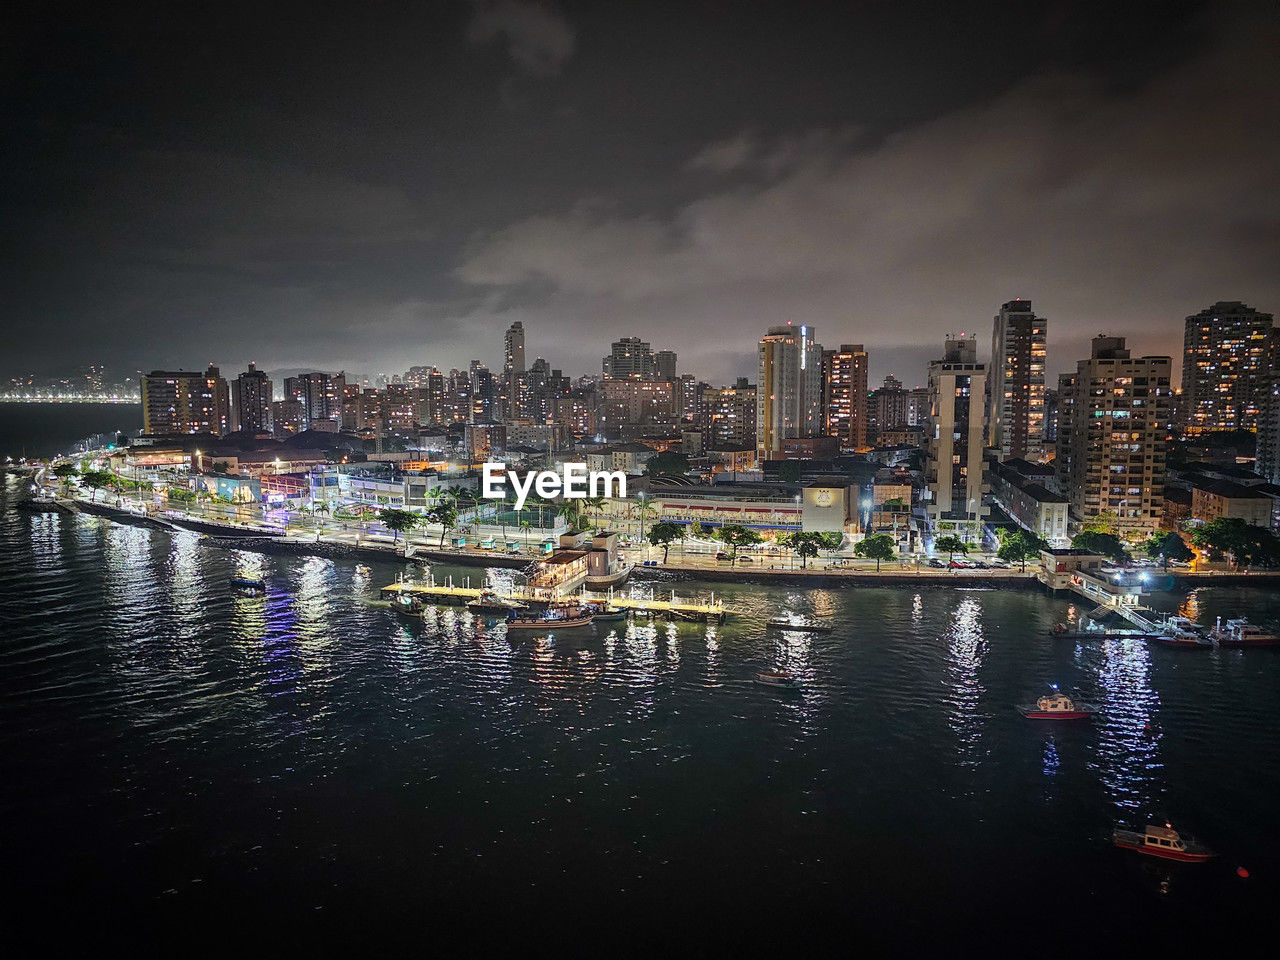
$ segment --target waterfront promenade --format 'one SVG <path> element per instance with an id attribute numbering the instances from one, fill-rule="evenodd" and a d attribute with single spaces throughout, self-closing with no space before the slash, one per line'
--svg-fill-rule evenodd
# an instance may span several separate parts
<path id="1" fill-rule="evenodd" d="M 212 536 L 240 539 L 248 549 L 330 556 L 343 554 L 374 559 L 401 558 L 419 562 L 524 569 L 544 555 L 536 548 L 543 538 L 516 536 L 515 531 L 483 527 L 473 533 L 526 541 L 526 551 L 514 554 L 476 547 L 441 546 L 441 527 L 426 524 L 417 535 L 395 537 L 378 521 L 342 521 L 281 510 L 264 511 L 256 505 L 194 504 L 161 510 L 154 501 L 112 495 L 94 501 L 89 494 L 77 491 L 48 501 L 60 509 L 85 511 L 122 522 L 192 530 Z M 805 565 L 785 555 L 753 553 L 749 564 L 716 561 L 714 553 L 671 548 L 664 564 L 661 547 L 635 545 L 622 551 L 626 559 L 636 562 L 632 576 L 640 580 L 672 576 L 741 583 L 798 582 L 813 584 L 892 584 L 949 583 L 1026 588 L 1043 584 L 1041 565 L 1028 562 L 1025 572 L 1018 568 L 950 569 L 930 566 L 919 556 L 884 562 L 877 571 L 875 562 L 841 555 L 813 558 Z M 1280 571 L 1154 571 L 1166 589 L 1188 589 L 1211 583 L 1280 583 Z"/>

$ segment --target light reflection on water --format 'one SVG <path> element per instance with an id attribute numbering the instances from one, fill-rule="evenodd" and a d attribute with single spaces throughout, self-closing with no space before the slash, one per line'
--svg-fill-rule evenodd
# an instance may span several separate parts
<path id="1" fill-rule="evenodd" d="M 981 709 L 981 702 L 985 689 L 978 675 L 987 649 L 982 627 L 980 603 L 972 595 L 966 595 L 956 607 L 949 630 L 945 637 L 948 656 L 948 685 L 949 724 L 956 737 L 959 750 L 959 760 L 962 765 L 977 764 L 982 758 L 981 744 L 984 730 L 984 719 Z"/>
<path id="2" fill-rule="evenodd" d="M 473 892 L 479 876 L 543 883 L 552 862 L 623 903 L 641 876 L 692 902 L 709 882 L 734 894 L 837 891 L 842 910 L 859 875 L 915 889 L 921 860 L 902 853 L 915 842 L 969 916 L 994 898 L 1020 904 L 1028 856 L 1051 858 L 1066 885 L 1106 891 L 1099 903 L 1123 903 L 1129 877 L 1104 841 L 1112 820 L 1172 809 L 1208 840 L 1280 864 L 1280 845 L 1249 824 L 1265 823 L 1280 783 L 1277 663 L 1265 650 L 1191 655 L 1133 641 L 1065 643 L 1047 638 L 1048 625 L 1066 619 L 1072 602 L 1029 591 L 766 587 L 736 584 L 676 584 L 680 596 L 715 594 L 745 614 L 719 626 L 634 618 L 585 630 L 516 637 L 459 607 L 434 608 L 413 623 L 378 601 L 377 590 L 411 566 L 225 551 L 194 535 L 115 526 L 93 519 L 6 515 L 0 526 L 0 611 L 7 629 L 0 651 L 0 740 L 22 774 L 8 784 L 57 784 L 72 771 L 89 771 L 77 787 L 100 822 L 69 835 L 64 815 L 6 787 L 4 811 L 40 842 L 32 863 L 71 861 L 100 836 L 117 836 L 150 866 L 118 872 L 144 903 L 190 883 L 165 871 L 192 856 L 224 857 L 235 877 L 260 868 L 280 891 L 306 886 L 307 909 L 340 903 L 343 880 L 376 859 L 387 890 L 420 886 L 425 863 Z M 1012 709 L 1033 687 L 1053 678 L 1102 709 L 1091 724 L 1047 730 L 1027 723 Z M 1236 611 L 1272 624 L 1280 608 L 1267 592 L 1215 588 L 1196 597 L 1205 618 Z M 830 636 L 765 629 L 764 620 L 785 610 L 832 624 Z M 771 665 L 790 671 L 800 682 L 795 694 L 759 686 L 753 673 Z M 228 587 L 234 574 L 263 577 L 266 596 L 243 596 Z M 318 879 L 270 872 L 301 857 Z M 627 592 L 668 597 L 672 584 L 632 583 Z M 1004 825 L 1047 824 L 1002 845 Z M 481 572 L 438 569 L 438 576 L 478 582 Z M 275 851 L 251 862 L 242 853 L 262 844 Z M 931 855 L 942 843 L 956 852 L 942 864 Z"/>
<path id="3" fill-rule="evenodd" d="M 1145 641 L 1124 639 L 1100 641 L 1097 677 L 1101 715 L 1093 719 L 1099 729 L 1096 757 L 1091 763 L 1113 803 L 1122 809 L 1151 813 L 1163 790 L 1157 737 L 1146 732 L 1147 725 L 1157 729 L 1160 698 L 1151 685 L 1151 646 Z"/>

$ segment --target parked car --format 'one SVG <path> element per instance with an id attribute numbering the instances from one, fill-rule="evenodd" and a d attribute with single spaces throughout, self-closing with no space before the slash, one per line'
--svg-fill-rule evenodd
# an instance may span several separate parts
<path id="1" fill-rule="evenodd" d="M 932 558 L 927 561 L 928 566 L 940 569 L 945 568 L 946 564 L 936 558 Z"/>
<path id="2" fill-rule="evenodd" d="M 752 557 L 744 555 L 739 557 L 738 560 L 739 563 L 750 563 L 755 562 Z"/>
<path id="3" fill-rule="evenodd" d="M 714 559 L 719 562 L 727 562 L 731 560 L 729 554 L 722 552 L 716 552 Z"/>

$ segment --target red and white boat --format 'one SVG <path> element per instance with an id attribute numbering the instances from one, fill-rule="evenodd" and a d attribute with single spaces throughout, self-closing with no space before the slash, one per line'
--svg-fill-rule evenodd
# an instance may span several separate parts
<path id="1" fill-rule="evenodd" d="M 1162 826 L 1148 825 L 1142 833 L 1118 827 L 1113 830 L 1113 841 L 1116 846 L 1148 855 L 1183 862 L 1201 862 L 1214 858 L 1217 854 L 1203 844 L 1188 836 L 1184 837 L 1167 822 Z"/>
<path id="2" fill-rule="evenodd" d="M 1052 692 L 1039 698 L 1034 704 L 1019 705 L 1018 709 L 1026 718 L 1045 720 L 1072 720 L 1087 719 L 1099 711 L 1096 706 L 1075 700 L 1058 691 L 1055 685 Z"/>
<path id="3" fill-rule="evenodd" d="M 1242 618 L 1234 618 L 1223 621 L 1219 617 L 1214 627 L 1209 633 L 1210 640 L 1223 647 L 1271 647 L 1280 646 L 1280 638 Z"/>

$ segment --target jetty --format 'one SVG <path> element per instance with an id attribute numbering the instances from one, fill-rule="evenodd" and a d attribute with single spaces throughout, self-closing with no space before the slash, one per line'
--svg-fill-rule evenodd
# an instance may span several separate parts
<path id="1" fill-rule="evenodd" d="M 573 600 L 603 604 L 649 616 L 717 623 L 723 623 L 730 611 L 713 594 L 705 600 L 678 598 L 674 590 L 667 598 L 624 596 L 613 591 L 593 592 L 584 587 L 577 591 L 551 595 L 543 588 L 517 585 L 499 592 L 503 599 L 529 604 L 546 604 L 556 600 Z M 460 605 L 477 598 L 484 592 L 494 592 L 494 587 L 482 584 L 474 586 L 468 576 L 459 584 L 450 576 L 440 583 L 430 576 L 426 581 L 397 581 L 382 588 L 380 592 L 383 599 L 394 601 L 406 596 L 416 597 L 425 603 L 441 605 Z"/>

